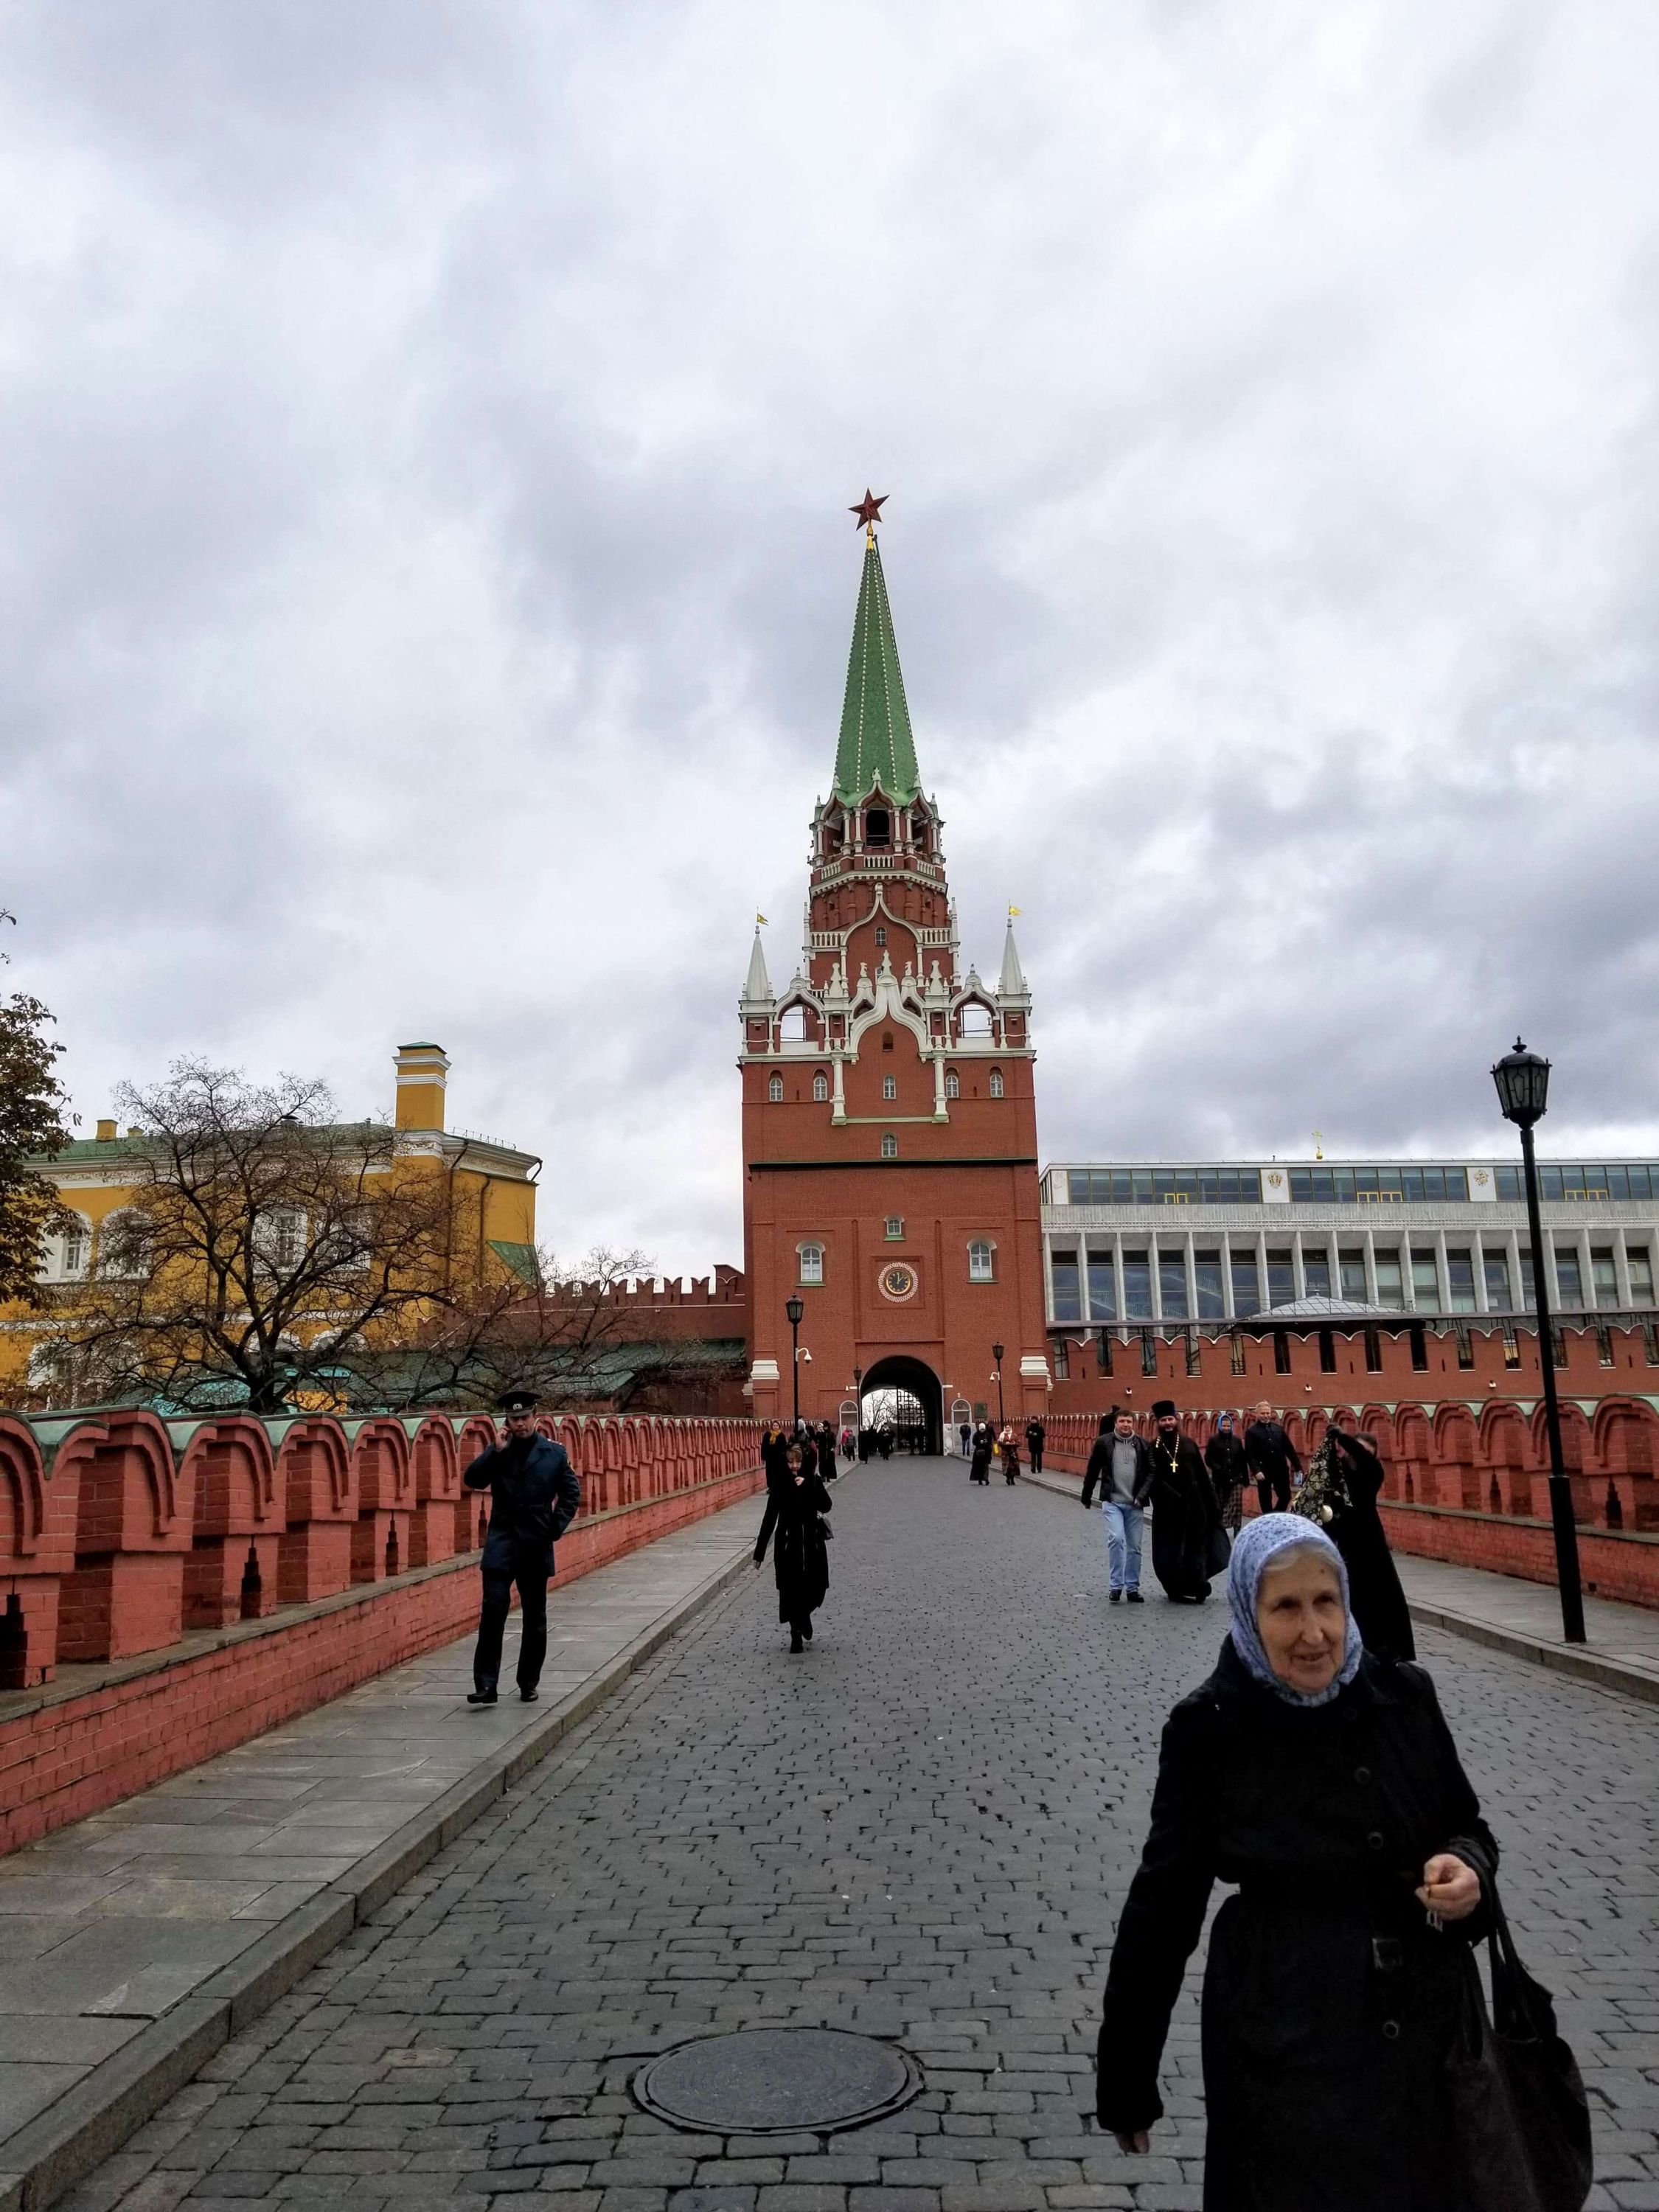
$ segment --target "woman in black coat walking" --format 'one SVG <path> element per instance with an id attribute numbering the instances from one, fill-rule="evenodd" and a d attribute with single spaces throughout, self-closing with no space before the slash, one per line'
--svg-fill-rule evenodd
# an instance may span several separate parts
<path id="1" fill-rule="evenodd" d="M 1350 1613 L 1342 1559 L 1328 1538 L 1297 1516 L 1270 1514 L 1248 1523 L 1233 1551 L 1228 1582 L 1232 1628 L 1214 1673 L 1173 1710 L 1164 1730 L 1150 1833 L 1117 1928 L 1098 2045 L 1097 2117 L 1126 2151 L 1143 2153 L 1163 2109 L 1157 2077 L 1171 2012 L 1216 1880 L 1238 1885 L 1212 1930 L 1202 1997 L 1202 2062 L 1207 2119 L 1205 2212 L 1465 2212 L 1444 2067 L 1457 2023 L 1468 1942 L 1481 1933 L 1497 1852 L 1425 1672 L 1365 1654 Z"/>
<path id="2" fill-rule="evenodd" d="M 1232 1536 L 1237 1535 L 1242 1525 L 1243 1492 L 1249 1473 L 1243 1443 L 1234 1431 L 1232 1414 L 1224 1412 L 1218 1415 L 1215 1431 L 1205 1446 L 1203 1456 L 1218 1506 L 1223 1528 Z"/>
<path id="3" fill-rule="evenodd" d="M 823 1602 L 828 1586 L 827 1531 L 823 1518 L 831 1511 L 831 1500 L 821 1477 L 805 1466 L 802 1446 L 791 1442 L 780 1474 L 768 1477 L 768 1502 L 754 1553 L 755 1568 L 762 1567 L 769 1540 L 774 1540 L 775 1576 L 779 1595 L 779 1618 L 791 1628 L 791 1653 L 799 1653 L 813 1634 L 811 1614 Z"/>
<path id="4" fill-rule="evenodd" d="M 1297 1497 L 1294 1511 L 1324 1528 L 1342 1556 L 1347 1572 L 1352 1610 L 1366 1650 L 1381 1658 L 1413 1660 L 1416 1655 L 1410 1613 L 1376 1506 L 1383 1471 L 1376 1444 L 1368 1435 L 1351 1435 L 1332 1425 L 1311 1458 L 1305 1482 Z"/>
<path id="5" fill-rule="evenodd" d="M 994 1435 L 988 1421 L 975 1425 L 972 1439 L 972 1455 L 970 1462 L 970 1484 L 988 1486 L 990 1465 L 994 1448 Z"/>

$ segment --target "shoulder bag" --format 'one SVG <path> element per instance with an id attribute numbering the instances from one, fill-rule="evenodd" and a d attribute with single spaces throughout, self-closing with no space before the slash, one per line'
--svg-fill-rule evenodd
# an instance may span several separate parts
<path id="1" fill-rule="evenodd" d="M 1558 2031 L 1552 1997 L 1523 1968 L 1493 1882 L 1488 1881 L 1492 1918 L 1487 1943 L 1492 1995 L 1489 2013 L 1474 1949 L 1466 1954 L 1464 1990 L 1456 2038 L 1447 2063 L 1453 2122 L 1470 2212 L 1580 2212 L 1593 2183 L 1593 2163 L 1589 2102 L 1573 2054 Z"/>

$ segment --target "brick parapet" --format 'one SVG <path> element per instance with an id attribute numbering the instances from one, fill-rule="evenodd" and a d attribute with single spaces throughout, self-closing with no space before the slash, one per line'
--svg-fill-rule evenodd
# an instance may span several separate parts
<path id="1" fill-rule="evenodd" d="M 71 1669 L 63 1680 L 0 1696 L 0 1850 L 12 1850 L 251 1738 L 465 1632 L 477 1613 L 477 1553 L 408 1571 L 374 1589 L 348 1589 L 261 1619 L 173 1639 L 165 1650 Z M 759 1489 L 764 1475 L 753 1461 L 754 1425 L 736 1421 L 700 1425 L 727 1433 L 709 1438 L 695 1480 L 690 1454 L 674 1462 L 684 1479 L 665 1482 L 649 1497 L 580 1515 L 557 1545 L 557 1583 L 567 1583 Z M 136 1555 L 116 1563 L 143 1573 L 185 1565 L 180 1555 Z M 56 1601 L 56 1587 L 47 1580 L 28 1585 L 37 1602 Z"/>
<path id="2" fill-rule="evenodd" d="M 462 1471 L 495 1437 L 493 1421 L 475 1413 L 343 1421 L 319 1414 L 262 1419 L 246 1413 L 166 1424 L 146 1412 L 125 1408 L 22 1419 L 0 1413 L 0 1695 L 50 1683 L 59 1662 L 106 1662 L 169 1648 L 188 1630 L 218 1628 L 369 1586 L 475 1550 L 481 1540 L 482 1500 L 463 1489 Z M 758 1426 L 750 1419 L 626 1416 L 548 1416 L 540 1426 L 562 1440 L 584 1481 L 586 1518 L 661 1500 L 755 1464 Z"/>

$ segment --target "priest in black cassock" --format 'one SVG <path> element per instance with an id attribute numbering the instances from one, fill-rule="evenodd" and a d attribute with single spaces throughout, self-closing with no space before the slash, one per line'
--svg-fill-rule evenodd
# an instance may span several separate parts
<path id="1" fill-rule="evenodd" d="M 1220 1516 L 1211 1480 L 1197 1447 L 1182 1433 L 1175 1403 L 1161 1399 L 1152 1408 L 1157 1426 L 1151 1450 L 1154 1470 L 1151 1490 L 1152 1567 L 1158 1581 L 1170 1601 L 1200 1602 L 1210 1595 L 1212 1538 L 1220 1528 Z"/>

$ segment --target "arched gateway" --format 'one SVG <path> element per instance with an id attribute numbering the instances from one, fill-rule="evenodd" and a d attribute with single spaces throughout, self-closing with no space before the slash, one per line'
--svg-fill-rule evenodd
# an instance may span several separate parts
<path id="1" fill-rule="evenodd" d="M 943 1450 L 943 1402 L 940 1380 L 925 1362 L 908 1355 L 890 1355 L 879 1360 L 862 1376 L 860 1385 L 860 1406 L 874 1393 L 892 1389 L 908 1393 L 918 1403 L 927 1434 L 926 1450 L 935 1455 Z"/>

